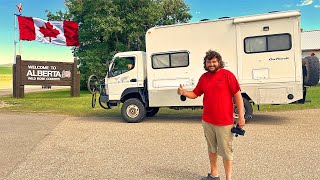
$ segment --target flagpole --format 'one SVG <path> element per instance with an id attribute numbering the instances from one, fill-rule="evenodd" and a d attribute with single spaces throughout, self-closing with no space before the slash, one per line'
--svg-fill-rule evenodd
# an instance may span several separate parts
<path id="1" fill-rule="evenodd" d="M 15 6 L 18 8 L 18 12 L 20 13 L 19 15 L 15 13 L 14 14 L 14 64 L 16 64 L 16 59 L 17 51 L 16 44 L 18 43 L 17 40 L 16 29 L 17 31 L 17 16 L 21 16 L 22 14 L 22 4 L 20 2 L 20 4 Z M 21 54 L 21 42 L 19 37 L 19 54 Z"/>
<path id="2" fill-rule="evenodd" d="M 16 36 L 16 23 L 17 25 L 16 20 L 16 14 L 14 14 L 14 64 L 16 64 L 16 43 L 17 45 Z"/>

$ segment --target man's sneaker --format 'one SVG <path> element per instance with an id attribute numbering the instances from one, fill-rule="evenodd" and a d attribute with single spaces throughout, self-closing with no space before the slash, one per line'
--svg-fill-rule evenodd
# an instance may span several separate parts
<path id="1" fill-rule="evenodd" d="M 220 180 L 220 177 L 215 177 L 211 176 L 211 175 L 209 172 L 207 177 L 204 177 L 200 180 Z"/>

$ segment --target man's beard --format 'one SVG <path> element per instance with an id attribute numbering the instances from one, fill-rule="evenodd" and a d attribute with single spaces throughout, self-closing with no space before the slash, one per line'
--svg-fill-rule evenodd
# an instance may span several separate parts
<path id="1" fill-rule="evenodd" d="M 211 73 L 215 73 L 216 72 L 221 68 L 219 64 L 218 66 L 213 69 L 215 70 L 209 70 L 211 69 L 209 68 L 213 66 L 208 67 L 205 68 L 205 70 Z"/>

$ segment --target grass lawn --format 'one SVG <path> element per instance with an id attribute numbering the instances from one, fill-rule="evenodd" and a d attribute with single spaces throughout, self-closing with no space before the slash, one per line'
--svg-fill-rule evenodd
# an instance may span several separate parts
<path id="1" fill-rule="evenodd" d="M 7 106 L 0 108 L 0 111 L 9 112 L 30 112 L 55 114 L 60 114 L 76 116 L 97 116 L 116 117 L 120 117 L 120 107 L 118 107 L 106 110 L 100 107 L 98 103 L 94 109 L 91 106 L 91 94 L 87 91 L 81 91 L 81 97 L 70 97 L 70 92 L 67 88 L 66 90 L 57 90 L 41 92 L 29 93 L 25 93 L 25 98 L 19 99 L 13 98 L 8 96 L 6 97 L 0 97 L 0 106 L 5 103 Z M 260 111 L 264 112 L 273 111 L 277 111 L 298 110 L 305 109 L 320 108 L 320 86 L 307 88 L 307 96 L 306 100 L 312 102 L 307 102 L 304 104 L 270 105 L 260 105 Z M 186 109 L 184 110 L 174 110 L 166 108 L 160 108 L 159 116 L 163 115 L 167 115 L 180 117 L 196 115 L 196 116 L 200 116 L 202 111 L 201 109 L 197 110 Z M 254 113 L 257 112 L 257 106 L 254 106 Z"/>
<path id="2" fill-rule="evenodd" d="M 7 89 L 12 87 L 12 67 L 6 67 L 0 66 L 0 89 Z"/>
<path id="3" fill-rule="evenodd" d="M 9 96 L 5 97 L 0 97 L 0 101 L 4 101 L 7 105 L 8 104 L 13 106 L 7 106 L 3 108 L 0 108 L 0 111 L 23 112 L 28 112 L 47 113 L 52 114 L 52 113 L 68 115 L 79 116 L 92 116 L 115 115 L 116 110 L 114 109 L 107 111 L 99 107 L 99 105 L 93 109 L 91 107 L 91 94 L 86 91 L 82 91 L 80 97 L 70 97 L 70 89 L 64 90 L 57 90 L 41 92 L 29 93 L 25 93 L 25 98 L 17 99 Z"/>
<path id="4" fill-rule="evenodd" d="M 1 67 L 0 65 L 0 75 L 3 74 L 12 74 L 12 67 Z"/>
<path id="5" fill-rule="evenodd" d="M 91 94 L 87 91 L 81 91 L 80 97 L 70 97 L 70 92 L 67 88 L 67 90 L 57 90 L 41 92 L 27 93 L 25 94 L 25 98 L 18 99 L 8 96 L 4 97 L 0 97 L 0 106 L 1 108 L 1 101 L 5 103 L 7 106 L 0 109 L 0 111 L 7 112 L 29 112 L 55 114 L 59 114 L 77 116 L 96 116 L 117 117 L 121 117 L 120 112 L 121 108 L 117 107 L 110 109 L 106 110 L 100 107 L 98 101 L 95 108 L 91 108 Z M 201 115 L 201 110 L 179 110 L 179 111 L 166 108 L 161 108 L 159 112 L 160 115 L 186 116 L 191 115 Z"/>

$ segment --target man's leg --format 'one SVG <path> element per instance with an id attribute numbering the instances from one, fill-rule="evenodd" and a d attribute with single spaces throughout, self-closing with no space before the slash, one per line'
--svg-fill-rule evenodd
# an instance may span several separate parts
<path id="1" fill-rule="evenodd" d="M 202 123 L 204 130 L 205 137 L 207 142 L 208 150 L 208 154 L 210 162 L 210 169 L 211 167 L 210 175 L 214 177 L 219 175 L 217 165 L 217 157 L 218 159 L 217 150 L 217 144 L 216 133 L 214 129 L 214 125 L 206 123 L 207 122 L 202 121 Z"/>
<path id="2" fill-rule="evenodd" d="M 234 125 L 230 125 L 226 126 L 220 126 L 218 131 L 217 129 L 218 152 L 219 156 L 220 154 L 223 158 L 224 169 L 225 169 L 226 180 L 231 180 L 233 159 L 233 134 L 231 133 L 231 129 L 233 126 Z"/>
<path id="3" fill-rule="evenodd" d="M 217 165 L 217 153 L 208 152 L 210 153 L 208 153 L 209 155 L 211 170 L 211 176 L 212 176 L 214 177 L 219 176 Z"/>
<path id="4" fill-rule="evenodd" d="M 226 176 L 226 180 L 231 180 L 232 173 L 232 169 L 233 161 L 231 160 L 225 160 L 224 158 L 223 162 Z"/>

